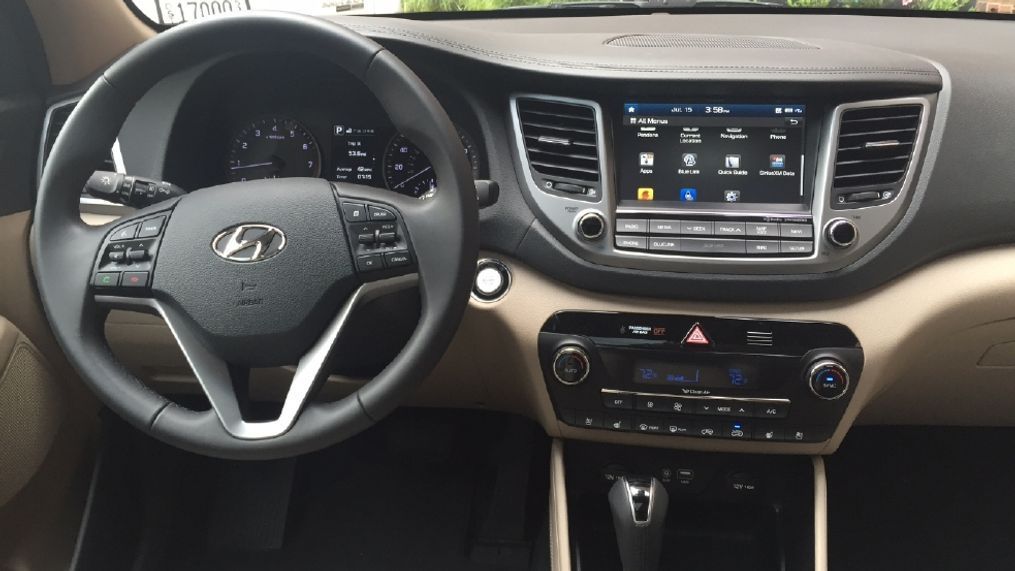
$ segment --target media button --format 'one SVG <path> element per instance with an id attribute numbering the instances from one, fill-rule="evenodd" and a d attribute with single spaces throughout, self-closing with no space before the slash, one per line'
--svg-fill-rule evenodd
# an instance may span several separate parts
<path id="1" fill-rule="evenodd" d="M 713 222 L 709 221 L 698 221 L 684 220 L 680 222 L 680 228 L 681 234 L 688 235 L 711 235 L 713 232 Z"/>
<path id="2" fill-rule="evenodd" d="M 668 220 L 654 219 L 650 221 L 649 228 L 649 233 L 656 235 L 676 235 L 681 233 L 681 225 L 680 221 L 674 220 Z"/>
<path id="3" fill-rule="evenodd" d="M 630 236 L 625 236 L 617 235 L 615 238 L 615 243 L 617 248 L 646 250 L 646 237 Z"/>
<path id="4" fill-rule="evenodd" d="M 748 222 L 746 225 L 746 235 L 749 237 L 769 237 L 776 238 L 780 236 L 780 225 L 777 223 L 764 223 Z"/>
<path id="5" fill-rule="evenodd" d="M 714 234 L 718 236 L 745 236 L 745 223 L 741 222 L 715 222 L 714 227 Z"/>
<path id="6" fill-rule="evenodd" d="M 746 253 L 749 255 L 766 255 L 781 254 L 781 249 L 780 242 L 777 240 L 748 240 L 746 243 Z"/>
<path id="7" fill-rule="evenodd" d="M 643 234 L 647 232 L 648 227 L 648 223 L 646 219 L 617 219 L 616 225 L 617 229 L 617 233 L 634 234 Z"/>
<path id="8" fill-rule="evenodd" d="M 672 238 L 650 237 L 649 240 L 649 251 L 657 251 L 680 252 L 680 238 Z"/>

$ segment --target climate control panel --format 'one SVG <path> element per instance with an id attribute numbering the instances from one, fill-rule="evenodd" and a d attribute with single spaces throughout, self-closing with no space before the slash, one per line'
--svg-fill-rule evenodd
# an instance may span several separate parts
<path id="1" fill-rule="evenodd" d="M 843 324 L 673 315 L 658 315 L 575 311 L 557 313 L 544 324 L 538 341 L 547 387 L 559 420 L 571 426 L 587 429 L 701 438 L 790 442 L 820 442 L 828 439 L 835 430 L 854 391 L 863 366 L 863 351 L 854 335 Z"/>

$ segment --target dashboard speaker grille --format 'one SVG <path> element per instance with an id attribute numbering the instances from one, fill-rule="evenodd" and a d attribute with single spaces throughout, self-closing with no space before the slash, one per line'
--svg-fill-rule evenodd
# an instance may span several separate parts
<path id="1" fill-rule="evenodd" d="M 814 49 L 820 49 L 818 46 L 804 42 L 784 38 L 770 37 L 709 35 L 701 34 L 633 34 L 616 37 L 606 41 L 606 45 L 617 47 L 650 48 L 711 49 L 781 49 L 785 50 Z"/>
<path id="2" fill-rule="evenodd" d="M 909 167 L 913 154 L 920 124 L 922 107 L 918 105 L 898 105 L 892 106 L 851 109 L 844 112 L 841 117 L 833 183 L 833 190 L 863 188 L 890 189 L 901 184 Z"/>
<path id="3" fill-rule="evenodd" d="M 598 183 L 600 176 L 598 145 L 598 129 L 595 110 L 590 106 L 553 100 L 518 98 L 517 103 L 518 117 L 525 149 L 530 166 L 536 172 L 544 176 L 579 181 L 587 183 Z"/>

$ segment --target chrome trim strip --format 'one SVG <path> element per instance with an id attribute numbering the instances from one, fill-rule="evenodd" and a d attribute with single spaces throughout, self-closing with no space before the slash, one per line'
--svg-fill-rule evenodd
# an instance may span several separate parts
<path id="1" fill-rule="evenodd" d="M 839 105 L 830 113 L 821 133 L 810 209 L 805 211 L 732 211 L 665 209 L 649 211 L 627 206 L 618 209 L 614 185 L 612 140 L 604 135 L 612 128 L 605 122 L 602 107 L 595 101 L 517 92 L 509 99 L 516 153 L 524 176 L 523 190 L 535 205 L 537 215 L 552 233 L 583 259 L 606 266 L 637 269 L 722 274 L 808 274 L 834 271 L 849 265 L 868 253 L 893 230 L 903 215 L 912 195 L 916 170 L 921 168 L 936 97 L 932 95 L 863 101 Z M 747 256 L 739 257 L 715 257 L 665 254 L 617 249 L 614 242 L 617 214 L 649 215 L 650 211 L 665 216 L 811 218 L 814 231 L 814 251 L 808 256 L 778 257 Z M 888 203 L 847 210 L 832 210 L 830 200 L 840 117 L 844 111 L 852 109 L 918 103 L 922 108 L 920 123 L 907 171 L 897 195 Z M 596 203 L 562 197 L 545 192 L 536 185 L 528 163 L 521 131 L 517 100 L 525 98 L 591 106 L 596 112 L 601 178 L 601 197 Z M 843 249 L 827 244 L 821 236 L 826 221 L 839 216 L 850 216 L 858 226 L 859 236 L 853 247 Z M 593 209 L 605 218 L 610 227 L 605 239 L 592 242 L 581 240 L 576 233 L 577 215 Z"/>
<path id="2" fill-rule="evenodd" d="M 825 465 L 821 456 L 812 456 L 812 463 L 814 471 L 813 485 L 814 489 L 814 571 L 828 571 L 828 538 L 827 521 L 828 517 L 827 496 L 827 482 Z"/>
<path id="3" fill-rule="evenodd" d="M 634 391 L 627 391 L 611 389 L 600 389 L 601 395 L 610 394 L 623 395 L 642 396 L 660 398 L 681 398 L 695 400 L 719 400 L 736 402 L 755 403 L 766 403 L 791 404 L 791 400 L 782 398 L 739 397 L 731 397 L 711 395 L 682 395 L 668 394 L 646 393 Z M 640 411 L 643 412 L 651 412 L 649 411 Z"/>
<path id="4" fill-rule="evenodd" d="M 551 571 L 572 571 L 566 484 L 563 441 L 559 439 L 554 439 L 551 446 L 550 458 L 549 529 L 550 536 L 549 540 L 550 562 Z"/>
<path id="5" fill-rule="evenodd" d="M 196 334 L 190 329 L 188 318 L 171 307 L 151 298 L 134 298 L 115 296 L 95 296 L 96 302 L 113 308 L 132 309 L 145 308 L 156 312 L 164 319 L 226 431 L 236 439 L 253 440 L 274 438 L 286 433 L 295 423 L 316 384 L 328 375 L 325 366 L 337 340 L 350 316 L 357 307 L 383 295 L 410 288 L 418 283 L 418 273 L 363 284 L 352 294 L 318 340 L 299 361 L 279 417 L 275 420 L 263 422 L 248 422 L 243 419 L 233 387 L 227 363 L 207 349 Z"/>

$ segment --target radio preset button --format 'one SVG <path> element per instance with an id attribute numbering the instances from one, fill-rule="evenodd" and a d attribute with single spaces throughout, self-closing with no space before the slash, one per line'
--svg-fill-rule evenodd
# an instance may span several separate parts
<path id="1" fill-rule="evenodd" d="M 616 248 L 646 250 L 646 237 L 630 236 L 625 236 L 617 235 L 615 239 Z"/>
<path id="2" fill-rule="evenodd" d="M 648 221 L 645 219 L 617 219 L 616 224 L 616 229 L 617 233 L 634 234 L 643 234 L 648 232 Z"/>
<path id="3" fill-rule="evenodd" d="M 654 219 L 650 221 L 649 228 L 650 234 L 676 235 L 681 233 L 681 222 L 677 220 L 666 220 Z"/>

